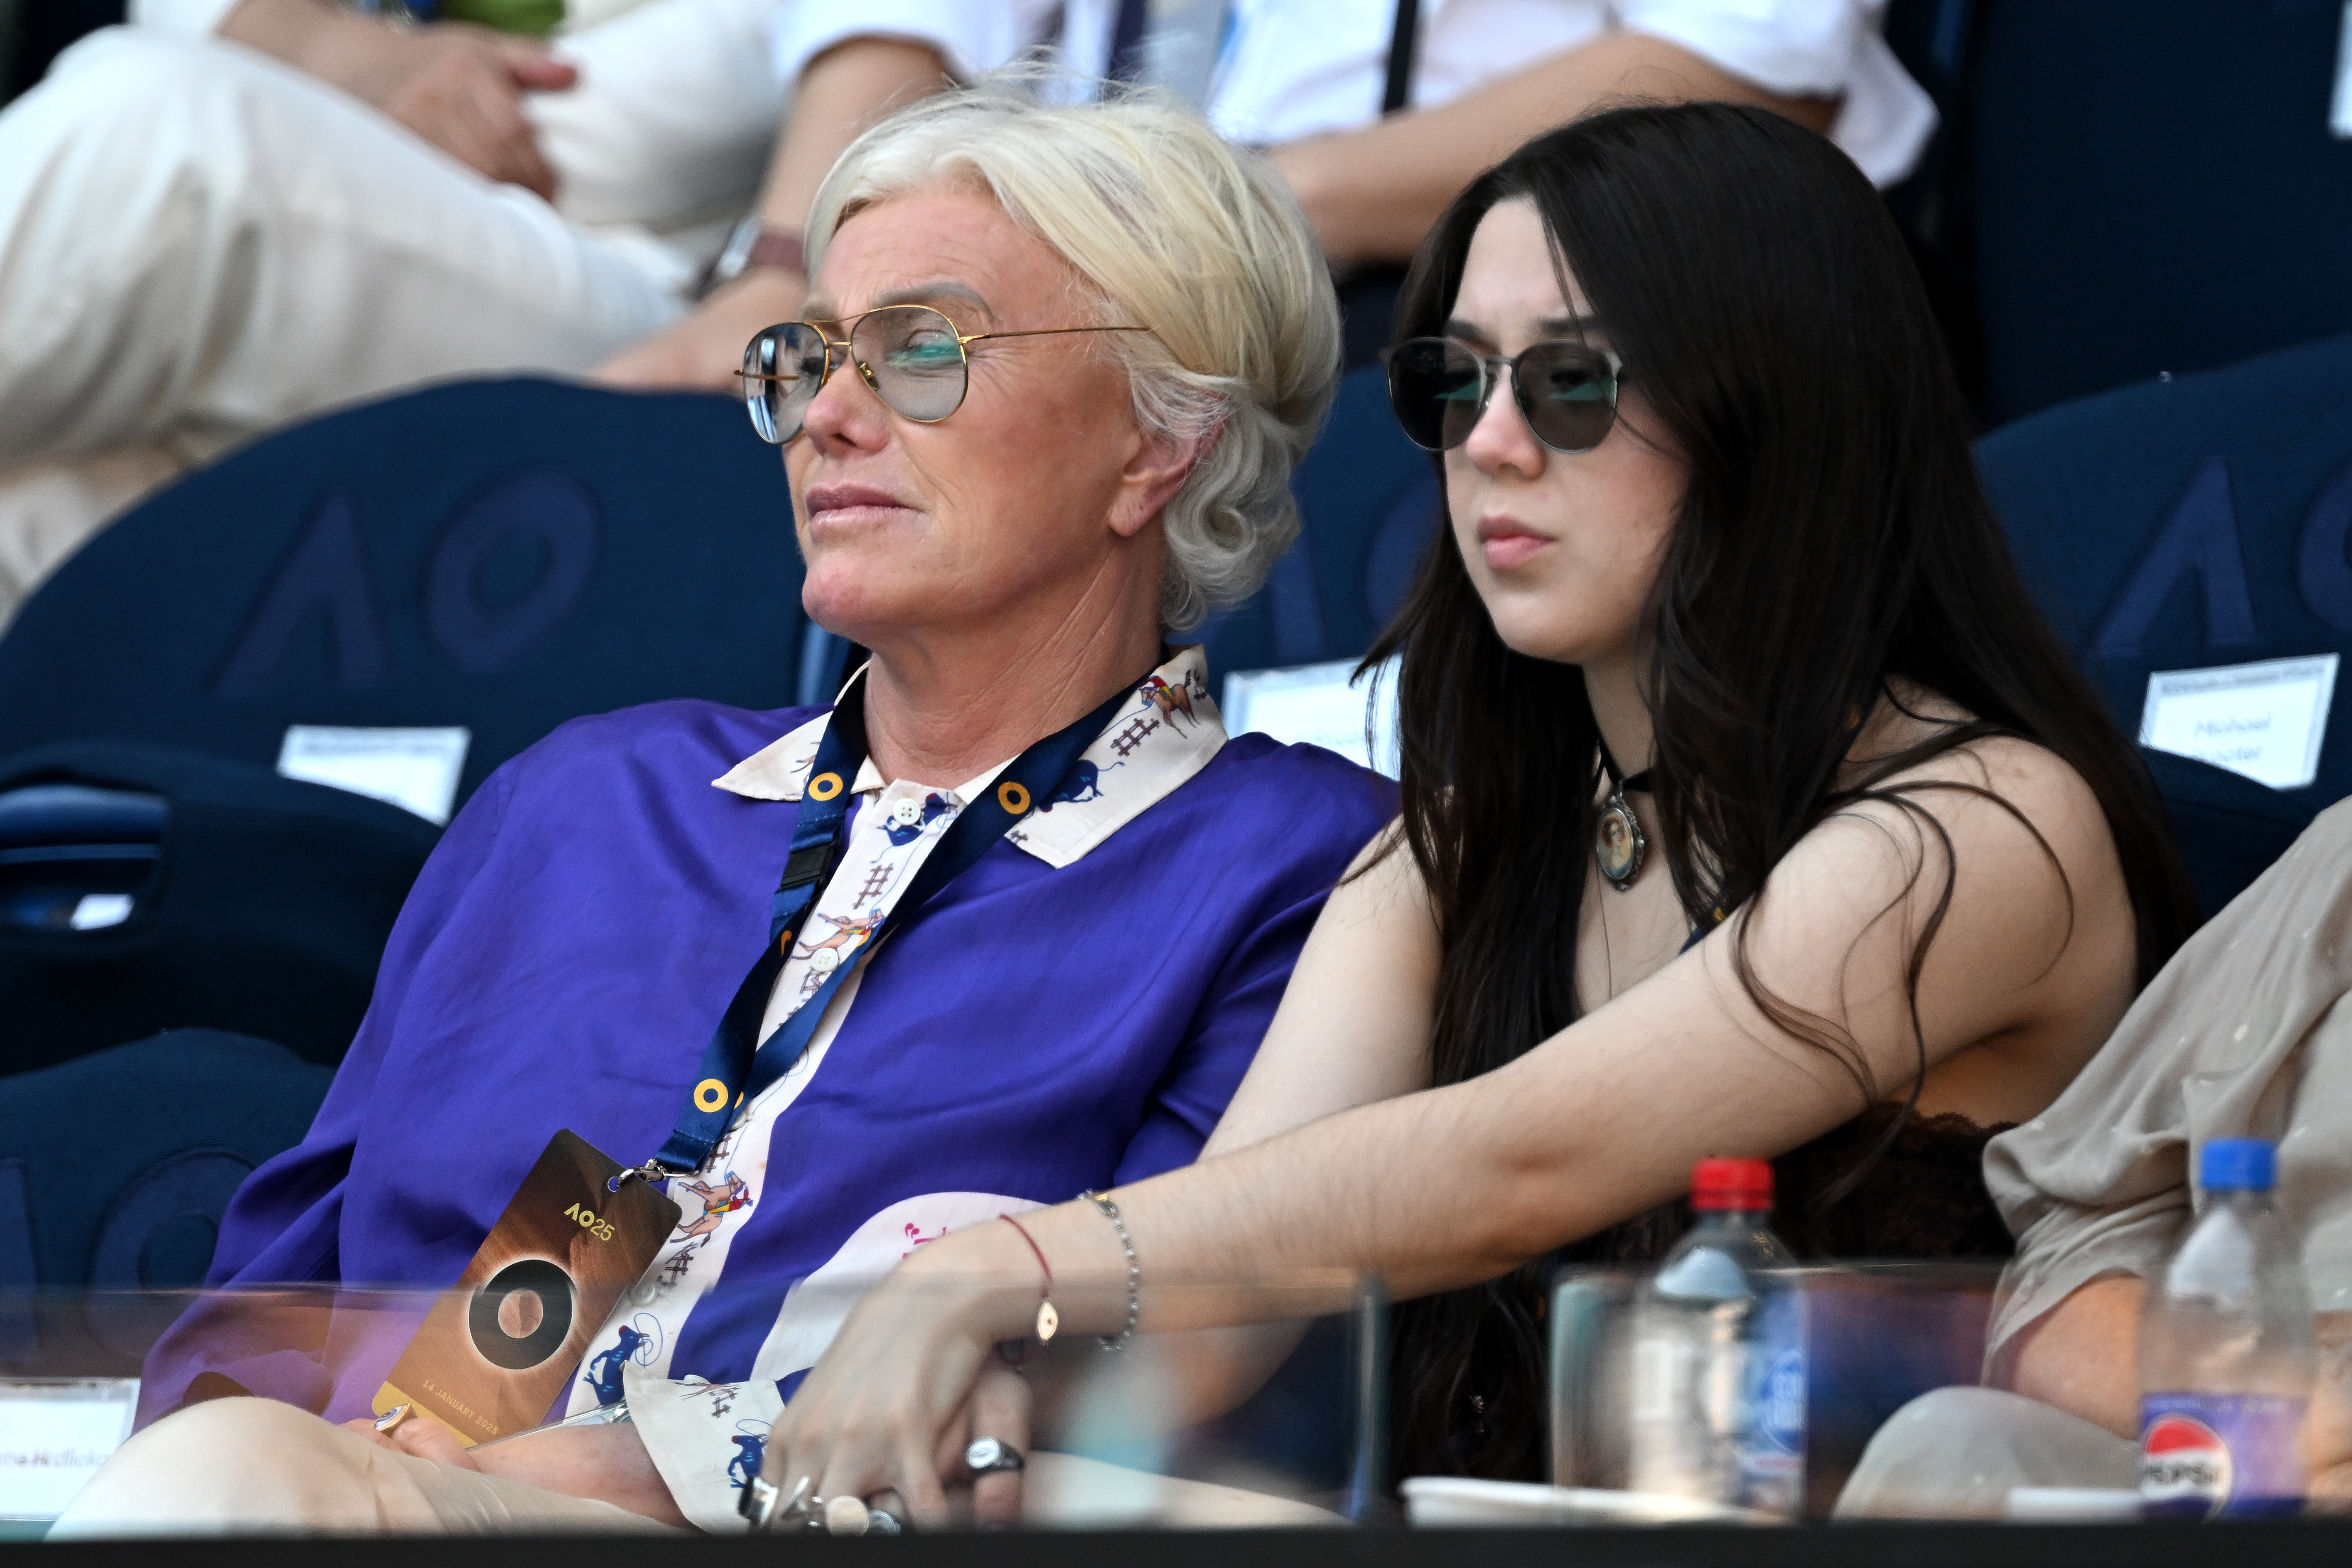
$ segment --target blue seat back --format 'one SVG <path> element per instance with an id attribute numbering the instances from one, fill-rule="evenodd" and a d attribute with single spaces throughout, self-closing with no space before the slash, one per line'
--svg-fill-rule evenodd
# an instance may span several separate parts
<path id="1" fill-rule="evenodd" d="M 1989 491 L 2027 576 L 2063 635 L 2077 651 L 2127 733 L 2138 733 L 2149 674 L 2347 651 L 2352 643 L 2352 337 L 2337 337 L 2210 373 L 2134 387 L 2048 410 L 1988 436 L 1978 450 Z M 2292 794 L 2309 811 L 2352 793 L 2352 721 L 2340 691 L 2329 713 L 2315 784 Z"/>
<path id="2" fill-rule="evenodd" d="M 1235 671 L 1351 658 L 1362 654 L 1403 599 L 1439 521 L 1440 496 L 1431 458 L 1405 439 L 1389 406 L 1383 371 L 1377 367 L 1348 374 L 1340 384 L 1329 419 L 1293 477 L 1304 528 L 1298 540 L 1277 563 L 1266 586 L 1246 603 L 1214 616 L 1202 632 L 1214 680 Z"/>
<path id="3" fill-rule="evenodd" d="M 119 1358 L 132 1373 L 148 1343 L 179 1310 L 174 1303 L 64 1297 L 35 1302 L 25 1292 L 182 1290 L 203 1283 L 228 1200 L 250 1171 L 304 1136 L 333 1074 L 264 1041 L 207 1030 L 176 1030 L 40 1071 L 0 1078 L 0 1365 L 28 1370 L 51 1365 L 88 1373 Z"/>
<path id="4" fill-rule="evenodd" d="M 2201 370 L 2352 327 L 2352 145 L 2328 128 L 2344 7 L 2325 0 L 1979 0 L 1968 105 L 1966 200 L 1972 207 L 1990 424 L 1998 424 L 2067 398 L 2171 373 Z"/>
<path id="5" fill-rule="evenodd" d="M 2199 760 L 2142 748 L 2141 753 L 2162 796 L 2172 835 L 2198 898 L 2200 911 L 2208 918 L 2224 909 L 2291 846 L 2315 815 L 2311 804 Z"/>
<path id="6" fill-rule="evenodd" d="M 569 718 L 648 700 L 692 695 L 761 709 L 791 703 L 805 628 L 788 493 L 774 450 L 760 443 L 732 401 L 701 395 L 642 395 L 522 378 L 448 384 L 327 416 L 273 436 L 159 494 L 97 536 L 27 603 L 0 645 L 0 756 L 60 740 L 98 737 L 177 745 L 273 766 L 289 724 L 467 728 L 473 733 L 457 795 L 461 802 L 490 770 Z"/>

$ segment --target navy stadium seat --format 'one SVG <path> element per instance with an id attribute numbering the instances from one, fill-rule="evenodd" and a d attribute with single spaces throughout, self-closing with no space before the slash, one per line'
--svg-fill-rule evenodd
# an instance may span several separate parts
<path id="1" fill-rule="evenodd" d="M 688 695 L 762 709 L 795 701 L 803 670 L 821 688 L 824 659 L 803 660 L 804 642 L 837 657 L 837 643 L 804 622 L 787 489 L 777 460 L 730 400 L 699 395 L 628 395 L 534 379 L 451 384 L 332 415 L 272 436 L 162 492 L 95 537 L 31 598 L 0 643 L 0 757 L 59 740 L 103 738 L 181 746 L 272 767 L 288 726 L 465 727 L 472 732 L 458 801 L 499 763 L 572 716 Z"/>
<path id="2" fill-rule="evenodd" d="M 258 764 L 120 742 L 77 742 L 39 748 L 0 763 L 0 1074 L 20 1074 L 171 1028 L 196 1026 L 269 1037 L 317 1064 L 339 1061 L 365 1012 L 383 947 L 407 891 L 438 837 L 434 826 L 397 806 L 320 784 L 287 779 Z"/>
<path id="3" fill-rule="evenodd" d="M 1300 538 L 1277 563 L 1265 587 L 1246 603 L 1214 616 L 1202 632 L 1214 680 L 1237 671 L 1356 658 L 1366 650 L 1404 596 L 1439 521 L 1439 493 L 1432 458 L 1404 438 L 1388 405 L 1383 371 L 1376 367 L 1349 374 L 1340 384 L 1329 419 L 1293 477 L 1303 523 Z"/>
<path id="4" fill-rule="evenodd" d="M 0 1365 L 15 1371 L 59 1366 L 86 1374 L 113 1363 L 132 1374 L 147 1345 L 177 1310 L 174 1303 L 80 1297 L 71 1293 L 180 1289 L 203 1283 L 228 1199 L 251 1170 L 304 1136 L 333 1074 L 268 1042 L 207 1030 L 183 1029 L 35 1072 L 0 1078 Z"/>
<path id="5" fill-rule="evenodd" d="M 1978 448 L 1987 486 L 2025 574 L 2062 635 L 2077 652 L 2127 733 L 2138 733 L 2150 674 L 2352 651 L 2352 335 L 2269 354 L 2228 368 L 2130 387 L 2049 409 L 1988 436 Z M 2176 759 L 2158 758 L 2157 773 L 2209 913 L 2261 869 L 2312 815 L 2352 791 L 2352 727 L 2340 689 L 2330 708 L 2313 784 L 2284 793 Z"/>
<path id="6" fill-rule="evenodd" d="M 2221 371 L 2132 387 L 2049 410 L 1990 435 L 1978 447 L 1986 484 L 2023 570 L 2058 628 L 2104 689 L 2120 724 L 2137 733 L 2149 674 L 2352 650 L 2352 335 L 2261 357 Z M 2294 794 L 2314 810 L 2352 793 L 2352 722 L 2339 700 L 2330 714 L 2315 784 Z"/>
<path id="7" fill-rule="evenodd" d="M 2171 830 L 2205 917 L 2218 913 L 2290 847 L 2315 815 L 2310 805 L 2227 770 L 2195 759 L 2143 748 L 2141 753 L 2163 797 Z"/>
<path id="8" fill-rule="evenodd" d="M 1961 197 L 1971 210 L 1989 424 L 1999 424 L 2064 399 L 2156 376 L 2214 367 L 2352 327 L 2352 142 L 2330 134 L 2330 110 L 2345 12 L 2339 0 L 1977 0 L 1969 53 Z"/>

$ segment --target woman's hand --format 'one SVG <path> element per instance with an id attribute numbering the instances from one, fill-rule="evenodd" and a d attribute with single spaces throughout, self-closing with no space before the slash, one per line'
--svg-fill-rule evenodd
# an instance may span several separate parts
<path id="1" fill-rule="evenodd" d="M 458 1468 L 480 1471 L 483 1468 L 446 1426 L 423 1411 L 415 1411 L 387 1431 L 380 1430 L 373 1418 L 358 1418 L 341 1424 L 345 1430 L 353 1432 L 389 1450 Z"/>
<path id="2" fill-rule="evenodd" d="M 624 346 L 595 370 L 596 378 L 611 385 L 644 389 L 709 390 L 740 396 L 744 388 L 737 376 L 751 338 L 766 328 L 795 318 L 807 291 L 806 280 L 795 273 L 764 268 L 751 269 L 714 290 L 695 310 L 656 332 Z"/>
<path id="3" fill-rule="evenodd" d="M 1024 1448 L 1028 1436 L 1026 1397 L 1012 1398 L 1003 1380 L 1021 1381 L 1001 1366 L 1002 1377 L 983 1377 L 993 1363 L 994 1334 L 985 1322 L 986 1289 L 927 1279 L 904 1266 L 858 1304 L 771 1431 L 761 1474 L 789 1490 L 805 1475 L 814 1495 L 869 1497 L 885 1489 L 897 1489 L 917 1525 L 937 1527 L 950 1518 L 943 1481 L 962 1478 L 962 1448 L 980 1422 L 994 1421 L 1007 1429 L 982 1432 Z M 974 1495 L 1001 1518 L 1008 1489 L 999 1482 Z M 1018 1486 L 1008 1490 L 1017 1517 Z"/>
<path id="4" fill-rule="evenodd" d="M 1033 1437 L 1029 1382 L 997 1359 L 996 1345 L 1032 1333 L 1041 1303 L 1038 1257 L 1011 1225 L 987 1222 L 925 1245 L 858 1304 L 772 1429 L 761 1474 L 789 1492 L 804 1475 L 814 1495 L 867 1497 L 895 1489 L 918 1526 L 936 1526 L 952 1518 L 948 1489 L 975 1479 L 964 1463 L 964 1450 L 974 1437 L 991 1436 L 1025 1454 Z M 1053 1266 L 1052 1291 L 1064 1337 L 1118 1331 L 1126 1320 L 1125 1263 L 1110 1229 L 1084 1204 L 1024 1213 L 1022 1222 Z M 1023 1487 L 1018 1472 L 992 1472 L 976 1479 L 970 1503 L 979 1523 L 1013 1522 L 1021 1516 Z"/>

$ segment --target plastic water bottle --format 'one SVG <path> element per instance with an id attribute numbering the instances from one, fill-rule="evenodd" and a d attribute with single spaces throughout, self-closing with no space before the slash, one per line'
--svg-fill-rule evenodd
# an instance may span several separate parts
<path id="1" fill-rule="evenodd" d="M 1772 1169 L 1762 1160 L 1710 1159 L 1694 1170 L 1692 1201 L 1697 1223 L 1667 1256 L 1636 1300 L 1629 1476 L 1631 1488 L 1792 1517 L 1802 1504 L 1806 1378 L 1802 1298 L 1785 1274 L 1793 1261 L 1767 1222 L 1772 1202 Z"/>
<path id="2" fill-rule="evenodd" d="M 2148 1293 L 2138 1342 L 2142 1442 L 2140 1489 L 2146 1515 L 2183 1520 L 2291 1515 L 2301 1510 L 2307 1480 L 2298 1443 L 2314 1373 L 2313 1311 L 2297 1250 L 2273 1205 L 2276 1157 L 2272 1144 L 2259 1139 L 2230 1139 L 2206 1142 L 2199 1158 L 2203 1210 Z"/>

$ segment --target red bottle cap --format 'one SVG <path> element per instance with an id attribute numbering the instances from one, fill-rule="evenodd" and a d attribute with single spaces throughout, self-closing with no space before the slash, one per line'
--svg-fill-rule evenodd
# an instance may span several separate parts
<path id="1" fill-rule="evenodd" d="M 1693 1171 L 1691 1201 L 1694 1210 L 1770 1211 L 1773 1198 L 1773 1170 L 1768 1162 L 1754 1159 L 1712 1158 L 1698 1162 Z"/>

